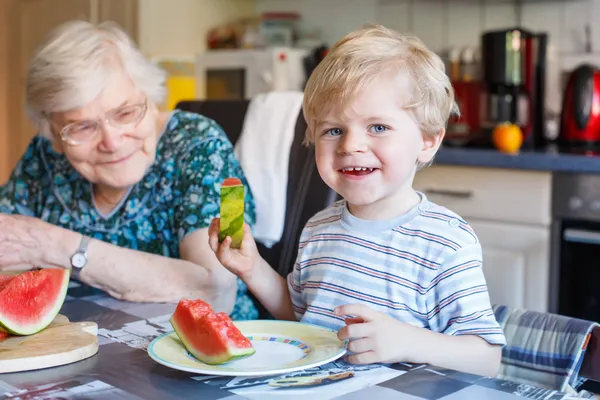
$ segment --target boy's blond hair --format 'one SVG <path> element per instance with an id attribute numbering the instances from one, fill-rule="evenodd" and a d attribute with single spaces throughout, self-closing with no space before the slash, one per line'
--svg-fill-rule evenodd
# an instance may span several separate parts
<path id="1" fill-rule="evenodd" d="M 437 135 L 444 129 L 451 114 L 458 113 L 453 90 L 442 59 L 426 47 L 421 40 L 414 36 L 402 34 L 379 25 L 365 27 L 350 33 L 337 42 L 312 73 L 306 85 L 304 93 L 303 111 L 308 127 L 305 140 L 306 144 L 314 143 L 315 137 L 314 127 L 318 122 L 319 116 L 333 104 L 344 107 L 358 91 L 382 73 L 407 74 L 413 92 L 404 108 L 410 112 L 424 135 Z"/>

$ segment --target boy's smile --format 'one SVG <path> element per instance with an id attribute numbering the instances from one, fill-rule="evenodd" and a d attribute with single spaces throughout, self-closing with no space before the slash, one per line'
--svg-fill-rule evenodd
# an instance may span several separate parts
<path id="1" fill-rule="evenodd" d="M 340 168 L 339 172 L 349 179 L 361 179 L 378 171 L 378 168 L 366 167 L 354 166 L 349 167 Z"/>
<path id="2" fill-rule="evenodd" d="M 418 203 L 419 197 L 412 188 L 412 183 L 418 162 L 427 162 L 431 160 L 441 141 L 443 134 L 424 136 L 409 112 L 402 108 L 407 104 L 411 87 L 409 79 L 395 77 L 389 74 L 381 74 L 352 97 L 345 107 L 338 104 L 327 109 L 317 125 L 315 132 L 315 144 L 317 167 L 324 181 L 346 199 L 349 209 L 356 217 L 366 219 L 386 219 L 399 216 Z"/>

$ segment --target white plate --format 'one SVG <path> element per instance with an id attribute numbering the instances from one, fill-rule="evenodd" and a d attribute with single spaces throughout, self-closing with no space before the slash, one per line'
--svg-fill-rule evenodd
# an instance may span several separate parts
<path id="1" fill-rule="evenodd" d="M 185 348 L 175 332 L 166 333 L 154 339 L 148 346 L 148 354 L 157 362 L 171 368 L 194 373 L 222 376 L 255 376 L 276 375 L 316 367 L 335 360 L 344 355 L 346 351 L 346 343 L 341 341 L 337 337 L 336 331 L 319 326 L 289 321 L 257 320 L 259 321 L 238 321 L 234 323 L 245 336 L 249 338 L 253 346 L 257 350 L 255 354 L 249 357 L 219 365 L 208 365 L 194 358 Z"/>

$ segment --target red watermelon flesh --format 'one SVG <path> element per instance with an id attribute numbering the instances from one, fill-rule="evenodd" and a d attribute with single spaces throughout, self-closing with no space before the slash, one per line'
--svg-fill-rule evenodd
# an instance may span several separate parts
<path id="1" fill-rule="evenodd" d="M 0 274 L 0 291 L 2 290 L 5 285 L 13 279 L 16 275 L 16 274 L 11 275 L 7 274 Z"/>
<path id="2" fill-rule="evenodd" d="M 224 187 L 242 185 L 242 183 L 240 179 L 236 178 L 227 178 L 223 180 L 222 187 Z"/>
<path id="3" fill-rule="evenodd" d="M 47 327 L 57 315 L 65 300 L 70 274 L 69 270 L 56 268 L 46 268 L 48 269 L 26 271 L 0 283 L 0 328 L 9 333 L 20 335 L 28 335 L 36 333 Z"/>
<path id="4" fill-rule="evenodd" d="M 207 364 L 215 365 L 251 356 L 256 352 L 249 339 L 245 337 L 235 325 L 228 315 L 224 313 L 214 313 L 210 305 L 200 300 L 181 300 L 170 320 L 171 325 L 186 348 L 195 358 Z"/>

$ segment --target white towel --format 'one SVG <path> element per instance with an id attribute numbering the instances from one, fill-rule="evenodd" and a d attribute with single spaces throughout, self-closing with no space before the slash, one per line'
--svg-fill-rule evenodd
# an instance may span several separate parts
<path id="1" fill-rule="evenodd" d="M 291 146 L 294 138 L 296 122 L 302 105 L 303 93 L 295 91 L 275 91 L 253 96 L 246 113 L 242 132 L 233 150 L 241 165 L 253 194 L 256 206 L 256 223 L 253 230 L 254 239 L 269 248 L 280 240 L 284 230 L 287 193 L 289 157 Z"/>

